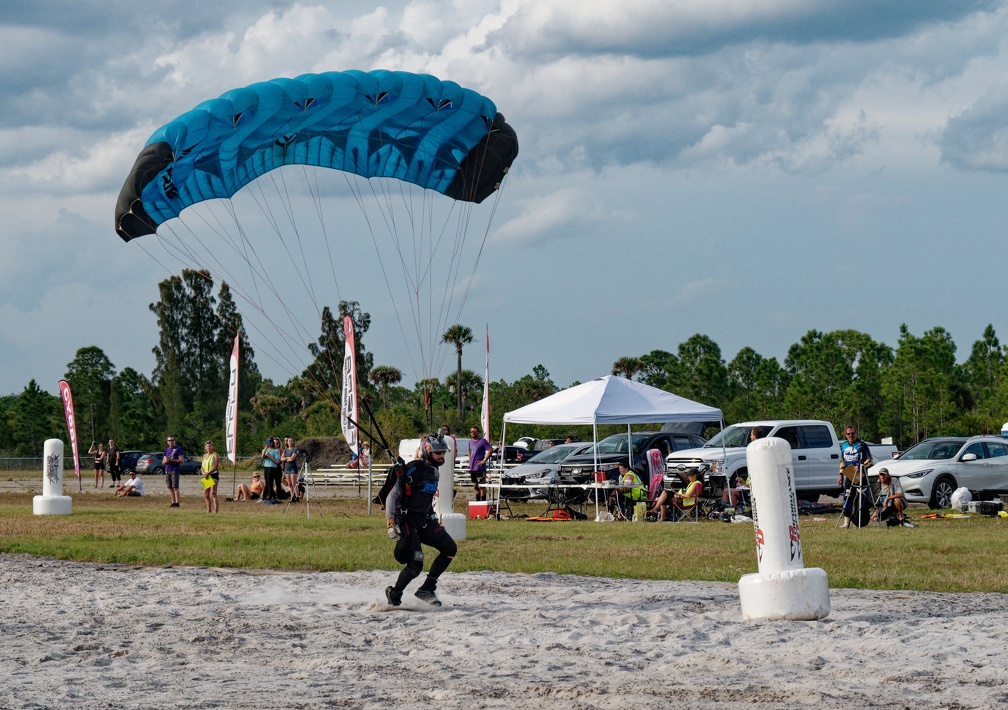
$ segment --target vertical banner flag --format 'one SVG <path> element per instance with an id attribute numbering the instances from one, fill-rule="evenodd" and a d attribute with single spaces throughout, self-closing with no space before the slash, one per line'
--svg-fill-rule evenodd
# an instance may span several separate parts
<path id="1" fill-rule="evenodd" d="M 226 455 L 229 462 L 236 463 L 237 436 L 237 410 L 238 390 L 239 346 L 240 335 L 236 335 L 232 352 L 230 358 L 228 396 L 225 415 L 225 423 Z"/>
<path id="2" fill-rule="evenodd" d="M 490 348 L 489 341 L 488 324 L 486 330 L 486 364 L 484 382 L 483 401 L 481 415 L 481 425 L 483 429 L 483 435 L 490 441 L 490 416 L 489 393 L 489 354 Z"/>
<path id="3" fill-rule="evenodd" d="M 355 422 L 358 422 L 356 384 L 355 339 L 352 318 L 348 315 L 344 317 L 345 355 L 343 369 L 343 381 L 341 417 L 342 432 L 353 454 L 358 454 L 358 434 Z"/>
<path id="4" fill-rule="evenodd" d="M 72 450 L 75 474 L 80 478 L 80 463 L 75 418 L 71 390 L 68 382 L 64 380 L 59 380 L 59 388 L 64 410 L 65 418 Z"/>

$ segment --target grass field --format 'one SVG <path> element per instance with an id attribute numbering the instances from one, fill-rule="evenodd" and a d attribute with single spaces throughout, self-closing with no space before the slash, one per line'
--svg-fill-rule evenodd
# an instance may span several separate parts
<path id="1" fill-rule="evenodd" d="M 293 506 L 221 501 L 221 514 L 210 516 L 201 509 L 202 500 L 183 494 L 183 508 L 167 509 L 165 496 L 132 499 L 74 493 L 72 516 L 34 516 L 30 491 L 0 493 L 0 551 L 63 559 L 141 565 L 181 565 L 306 570 L 396 569 L 380 510 L 369 516 L 363 497 L 323 496 L 308 518 L 303 504 Z M 492 570 L 519 573 L 549 572 L 623 578 L 737 582 L 741 575 L 758 571 L 752 525 L 704 521 L 698 524 L 538 522 L 517 519 L 467 521 L 466 536 L 450 569 L 454 571 Z M 826 569 L 831 587 L 911 590 L 1008 592 L 1008 519 L 978 516 L 956 519 L 918 520 L 918 528 L 837 529 L 834 514 L 820 519 L 801 518 L 801 535 L 806 566 Z M 515 516 L 542 514 L 543 503 L 511 504 Z M 928 510 L 911 510 L 914 518 Z"/>

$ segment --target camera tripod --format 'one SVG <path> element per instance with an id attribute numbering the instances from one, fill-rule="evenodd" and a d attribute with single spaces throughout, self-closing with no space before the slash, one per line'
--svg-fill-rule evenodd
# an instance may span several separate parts
<path id="1" fill-rule="evenodd" d="M 850 486 L 846 490 L 843 507 L 836 526 L 841 527 L 845 517 L 850 517 L 850 524 L 859 528 L 865 527 L 870 523 L 873 510 L 877 507 L 874 493 L 867 475 L 867 469 L 862 463 L 856 466 L 850 465 L 844 469 L 843 474 L 850 482 Z"/>
<path id="2" fill-rule="evenodd" d="M 298 479 L 298 483 L 304 485 L 304 491 L 302 495 L 305 505 L 306 518 L 310 520 L 310 513 L 312 498 L 317 507 L 319 516 L 324 517 L 321 507 L 320 501 L 315 490 L 315 485 L 313 479 L 309 475 L 309 460 L 306 454 L 301 453 L 304 459 Z M 288 501 L 283 514 L 285 517 L 294 500 L 295 494 L 300 485 L 298 485 L 295 489 L 291 491 L 291 497 Z"/>

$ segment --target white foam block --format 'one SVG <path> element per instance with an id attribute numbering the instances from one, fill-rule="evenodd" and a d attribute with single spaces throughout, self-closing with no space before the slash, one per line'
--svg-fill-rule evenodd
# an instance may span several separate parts
<path id="1" fill-rule="evenodd" d="M 738 583 L 742 614 L 747 619 L 792 620 L 815 620 L 825 618 L 830 612 L 828 582 L 826 572 L 818 567 L 809 569 L 791 570 L 765 574 L 760 573 L 744 575 Z"/>
<path id="2" fill-rule="evenodd" d="M 442 524 L 451 537 L 456 541 L 463 540 L 466 538 L 466 516 L 459 513 L 450 513 L 442 516 Z"/>

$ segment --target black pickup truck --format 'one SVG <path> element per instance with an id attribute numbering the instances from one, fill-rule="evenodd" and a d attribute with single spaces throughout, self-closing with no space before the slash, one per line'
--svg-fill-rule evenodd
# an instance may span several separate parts
<path id="1" fill-rule="evenodd" d="M 655 448 L 662 452 L 663 461 L 670 452 L 701 447 L 705 440 L 699 435 L 687 433 L 669 432 L 643 432 L 613 434 L 597 443 L 597 457 L 591 452 L 565 459 L 560 465 L 557 472 L 558 480 L 562 478 L 570 482 L 583 483 L 592 480 L 594 471 L 598 470 L 606 472 L 607 478 L 616 479 L 616 466 L 621 461 L 633 460 L 633 468 L 646 486 L 650 483 L 649 469 L 646 458 L 648 450 Z"/>

